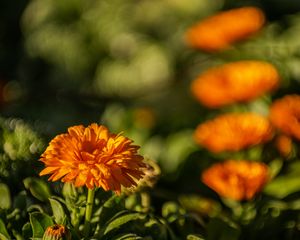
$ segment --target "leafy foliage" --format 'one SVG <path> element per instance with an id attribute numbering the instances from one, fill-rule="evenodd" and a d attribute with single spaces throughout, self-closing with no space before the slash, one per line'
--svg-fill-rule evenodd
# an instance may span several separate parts
<path id="1" fill-rule="evenodd" d="M 41 168 L 38 160 L 50 139 L 73 125 L 100 122 L 116 133 L 123 131 L 139 145 L 145 158 L 154 159 L 161 168 L 161 177 L 153 188 L 148 187 L 126 191 L 120 196 L 97 189 L 92 214 L 89 239 L 136 240 L 140 239 L 177 240 L 251 240 L 255 239 L 292 240 L 300 238 L 299 226 L 300 222 L 299 139 L 291 138 L 290 150 L 285 156 L 277 147 L 276 139 L 282 132 L 275 130 L 273 139 L 266 143 L 236 152 L 213 153 L 195 144 L 193 137 L 195 128 L 198 124 L 221 114 L 231 112 L 253 112 L 268 116 L 270 107 L 274 100 L 288 94 L 299 94 L 300 73 L 299 69 L 300 57 L 299 51 L 300 5 L 294 1 L 267 0 L 263 1 L 253 0 L 232 1 L 228 0 L 205 1 L 191 0 L 103 0 L 88 1 L 24 0 L 17 4 L 3 0 L 0 9 L 0 81 L 0 239 L 41 240 L 47 227 L 60 223 L 70 230 L 73 239 L 78 240 L 84 239 L 85 212 L 87 200 L 87 190 L 68 183 L 50 183 L 37 175 Z M 191 96 L 190 87 L 192 80 L 207 69 L 221 64 L 240 60 L 261 60 L 270 62 L 277 68 L 281 76 L 279 88 L 250 102 L 237 103 L 217 109 L 206 109 Z M 267 20 L 263 29 L 255 35 L 221 52 L 209 53 L 189 48 L 184 41 L 184 33 L 189 26 L 222 10 L 254 4 L 264 10 Z M 264 162 L 269 167 L 269 181 L 262 191 L 249 201 L 235 201 L 220 196 L 201 182 L 200 175 L 208 166 L 226 159 L 244 159 Z"/>

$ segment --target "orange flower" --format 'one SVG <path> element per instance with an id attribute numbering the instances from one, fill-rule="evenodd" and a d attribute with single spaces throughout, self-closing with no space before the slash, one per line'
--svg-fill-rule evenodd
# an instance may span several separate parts
<path id="1" fill-rule="evenodd" d="M 263 12 L 259 8 L 253 7 L 248 6 L 235 9 L 228 10 L 209 17 L 198 23 L 189 28 L 186 33 L 186 39 L 187 43 L 193 47 L 201 49 L 207 51 L 216 51 L 225 49 L 229 47 L 233 43 L 247 38 L 253 35 L 261 29 L 265 22 L 265 18 Z"/>
<path id="2" fill-rule="evenodd" d="M 261 61 L 240 61 L 222 65 L 220 66 L 209 69 L 199 76 L 191 85 L 191 90 L 194 96 L 205 106 L 213 108 L 237 102 L 242 102 L 251 100 L 264 94 L 265 93 L 275 89 L 278 85 L 279 81 L 279 75 L 275 67 L 269 63 Z"/>
<path id="3" fill-rule="evenodd" d="M 225 151 L 237 151 L 247 147 L 265 142 L 272 138 L 273 133 L 271 125 L 267 119 L 257 114 L 253 113 L 229 113 L 216 117 L 216 118 L 203 123 L 198 126 L 194 134 L 195 141 L 199 144 L 205 147 L 211 151 L 215 153 Z"/>
<path id="4" fill-rule="evenodd" d="M 83 125 L 70 127 L 67 133 L 56 136 L 50 143 L 46 150 L 41 156 L 41 160 L 47 167 L 39 173 L 42 175 L 51 174 L 49 180 L 54 181 L 61 179 L 62 182 L 73 182 L 77 188 L 84 185 L 90 189 L 97 187 L 101 187 L 105 190 L 112 190 L 119 194 L 121 190 L 121 186 L 128 187 L 136 186 L 136 183 L 144 174 L 142 170 L 147 165 L 142 161 L 143 157 L 137 154 L 138 146 L 132 145 L 133 141 L 119 134 L 118 135 L 110 133 L 106 127 L 94 123 L 85 128 Z"/>
<path id="5" fill-rule="evenodd" d="M 292 140 L 291 138 L 287 136 L 282 134 L 283 135 L 279 135 L 276 139 L 276 141 L 275 143 L 278 150 L 282 156 L 286 157 L 290 155 L 292 151 Z"/>
<path id="6" fill-rule="evenodd" d="M 47 227 L 47 228 L 44 233 L 42 240 L 71 240 L 71 236 L 70 232 L 64 225 L 56 224 L 55 225 Z"/>
<path id="7" fill-rule="evenodd" d="M 292 136 L 299 140 L 300 140 L 300 96 L 298 95 L 288 95 L 280 99 L 275 101 L 272 105 L 270 109 L 270 119 L 273 125 L 283 132 L 284 133 L 289 136 Z"/>
<path id="8" fill-rule="evenodd" d="M 209 187 L 218 193 L 220 196 L 236 200 L 249 200 L 253 198 L 255 194 L 261 190 L 268 180 L 268 167 L 264 164 L 260 162 L 256 162 L 243 160 L 228 160 L 222 163 L 218 163 L 205 170 L 202 174 L 202 181 Z"/>

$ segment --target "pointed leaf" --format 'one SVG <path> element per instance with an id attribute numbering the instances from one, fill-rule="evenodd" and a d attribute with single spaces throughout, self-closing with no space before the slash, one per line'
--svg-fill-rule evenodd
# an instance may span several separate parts
<path id="1" fill-rule="evenodd" d="M 187 236 L 187 240 L 204 240 L 204 238 L 198 235 L 191 234 Z"/>
<path id="2" fill-rule="evenodd" d="M 96 213 L 94 214 L 99 216 L 99 220 L 98 221 L 100 225 L 100 227 L 106 224 L 114 215 L 120 211 L 125 209 L 123 199 L 122 197 L 115 195 L 113 195 L 103 204 L 99 210 L 99 213 Z"/>
<path id="3" fill-rule="evenodd" d="M 11 206 L 11 200 L 10 193 L 9 189 L 7 185 L 3 183 L 0 183 L 0 208 L 5 209 L 9 209 Z"/>
<path id="4" fill-rule="evenodd" d="M 283 161 L 280 159 L 275 159 L 269 163 L 269 176 L 271 179 L 275 177 L 279 173 L 282 168 L 283 164 Z"/>
<path id="5" fill-rule="evenodd" d="M 100 236 L 104 236 L 107 237 L 103 239 L 109 239 L 111 238 L 106 238 L 113 232 L 118 230 L 122 227 L 126 225 L 128 223 L 135 220 L 141 219 L 145 217 L 145 215 L 135 212 L 123 211 L 118 213 L 104 226 L 103 226 L 101 231 L 100 234 L 99 232 Z"/>
<path id="6" fill-rule="evenodd" d="M 53 198 L 51 198 L 49 199 L 53 213 L 54 218 L 56 223 L 59 224 L 65 224 L 66 218 L 67 218 L 63 207 L 60 202 Z"/>
<path id="7" fill-rule="evenodd" d="M 26 239 L 30 239 L 32 236 L 33 235 L 31 225 L 28 221 L 27 223 L 23 225 L 22 230 L 22 234 L 25 240 Z"/>
<path id="8" fill-rule="evenodd" d="M 116 236 L 110 240 L 139 240 L 146 239 L 144 238 L 132 233 L 125 233 L 127 234 L 123 234 Z M 151 238 L 149 238 L 149 240 L 153 239 Z"/>
<path id="9" fill-rule="evenodd" d="M 6 237 L 6 236 L 1 233 L 0 234 L 0 240 L 11 240 L 11 239 Z"/>
<path id="10" fill-rule="evenodd" d="M 51 198 L 51 193 L 49 188 L 47 184 L 42 180 L 37 178 L 31 177 L 29 177 L 23 180 L 25 187 L 25 188 L 29 190 L 33 196 L 41 201 L 47 201 L 50 196 Z"/>
<path id="11" fill-rule="evenodd" d="M 3 240 L 1 239 L 5 240 L 9 240 L 11 239 L 8 233 L 5 225 L 3 221 L 2 220 L 1 218 L 0 220 L 0 239 Z"/>
<path id="12" fill-rule="evenodd" d="M 140 218 L 142 218 L 142 214 L 138 213 L 126 213 L 114 219 L 110 222 L 107 225 L 105 229 L 104 234 L 106 234 L 111 231 L 119 228 L 123 225 L 131 221 L 136 220 Z"/>
<path id="13" fill-rule="evenodd" d="M 23 235 L 22 237 L 21 233 L 17 232 L 19 231 L 13 230 L 12 229 L 13 236 L 13 240 L 24 240 Z"/>
<path id="14" fill-rule="evenodd" d="M 42 238 L 44 233 L 44 232 L 48 226 L 50 226 L 54 224 L 52 218 L 49 216 L 43 213 L 38 212 L 34 212 L 30 214 L 30 221 L 33 233 L 33 237 L 40 238 Z"/>

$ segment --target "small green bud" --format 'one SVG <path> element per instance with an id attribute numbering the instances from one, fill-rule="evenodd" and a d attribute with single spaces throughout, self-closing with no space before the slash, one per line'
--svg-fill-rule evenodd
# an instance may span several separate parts
<path id="1" fill-rule="evenodd" d="M 56 225 L 49 226 L 46 230 L 43 236 L 42 240 L 71 240 L 71 235 L 68 229 L 68 228 L 63 225 L 58 224 L 54 224 Z"/>

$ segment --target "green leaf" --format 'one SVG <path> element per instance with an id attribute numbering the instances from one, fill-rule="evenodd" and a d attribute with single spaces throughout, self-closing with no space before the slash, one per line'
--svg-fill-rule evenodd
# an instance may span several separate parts
<path id="1" fill-rule="evenodd" d="M 279 198 L 283 198 L 293 193 L 300 191 L 300 183 L 299 179 L 300 169 L 300 161 L 296 161 L 289 164 L 288 169 L 286 175 L 283 175 L 278 177 L 274 179 L 268 184 L 266 186 L 264 189 L 264 192 L 269 195 Z"/>
<path id="2" fill-rule="evenodd" d="M 11 206 L 11 200 L 10 193 L 9 189 L 7 185 L 3 183 L 0 183 L 0 208 L 5 209 L 9 209 Z"/>
<path id="3" fill-rule="evenodd" d="M 38 212 L 34 212 L 30 214 L 30 221 L 33 233 L 33 237 L 36 238 L 42 238 L 44 233 L 44 232 L 48 226 L 50 226 L 54 224 L 52 218 L 49 216 L 43 213 Z"/>
<path id="4" fill-rule="evenodd" d="M 300 191 L 300 185 L 299 176 L 284 176 L 276 178 L 271 182 L 264 188 L 264 192 L 269 195 L 279 198 L 283 198 L 289 195 L 290 194 Z"/>
<path id="5" fill-rule="evenodd" d="M 21 235 L 22 234 L 17 231 L 13 229 L 12 231 L 13 235 L 14 238 L 12 239 L 17 240 L 24 240 L 23 236 Z"/>
<path id="6" fill-rule="evenodd" d="M 236 225 L 232 222 L 229 221 L 229 220 L 217 218 L 212 218 L 209 223 L 207 229 L 207 240 L 237 240 L 239 239 L 240 231 Z"/>
<path id="7" fill-rule="evenodd" d="M 104 236 L 109 237 L 106 235 L 108 235 L 112 232 L 118 230 L 122 227 L 130 222 L 144 218 L 145 218 L 145 215 L 140 213 L 135 212 L 131 212 L 124 210 L 124 211 L 117 213 L 104 227 L 103 225 L 102 229 L 100 233 L 99 232 L 100 236 Z"/>
<path id="8" fill-rule="evenodd" d="M 283 165 L 283 161 L 280 159 L 275 159 L 269 163 L 269 174 L 271 179 L 275 177 L 280 171 Z"/>
<path id="9" fill-rule="evenodd" d="M 22 234 L 25 240 L 26 239 L 30 239 L 32 236 L 33 235 L 31 226 L 32 225 L 28 222 L 24 224 L 22 228 Z"/>
<path id="10" fill-rule="evenodd" d="M 33 196 L 41 201 L 46 201 L 51 197 L 51 193 L 49 188 L 47 184 L 42 180 L 37 178 L 31 177 L 29 177 L 23 180 L 25 187 L 25 188 L 29 190 Z"/>
<path id="11" fill-rule="evenodd" d="M 159 222 L 160 221 L 153 216 L 152 218 L 151 216 L 147 214 L 148 215 L 140 215 L 142 216 L 131 224 L 129 225 L 134 226 L 132 229 L 137 228 L 139 228 L 139 231 L 135 233 L 137 233 L 148 234 L 154 236 L 155 236 L 159 239 L 166 239 L 161 236 L 167 236 L 167 230 L 165 226 Z"/>
<path id="12" fill-rule="evenodd" d="M 118 235 L 111 239 L 112 240 L 142 240 L 146 238 L 144 238 L 132 233 L 128 233 L 124 234 Z M 153 239 L 151 238 L 149 238 L 149 240 Z"/>
<path id="13" fill-rule="evenodd" d="M 59 224 L 65 224 L 66 218 L 67 218 L 63 207 L 60 202 L 53 198 L 51 198 L 49 199 L 53 213 L 54 218 L 56 223 Z"/>
<path id="14" fill-rule="evenodd" d="M 0 221 L 0 240 L 9 240 L 11 239 L 8 233 L 5 225 L 3 221 L 2 220 L 1 218 Z"/>
<path id="15" fill-rule="evenodd" d="M 99 216 L 99 220 L 98 221 L 101 227 L 107 223 L 116 213 L 125 209 L 123 199 L 122 197 L 115 195 L 113 195 L 103 204 L 99 210 L 99 212 L 94 214 Z"/>
<path id="16" fill-rule="evenodd" d="M 108 224 L 105 229 L 104 234 L 106 234 L 111 231 L 119 228 L 123 225 L 131 221 L 136 220 L 142 217 L 142 214 L 138 213 L 126 213 L 114 219 L 110 222 Z"/>
<path id="17" fill-rule="evenodd" d="M 42 212 L 43 214 L 44 211 L 42 207 L 38 204 L 34 204 L 30 205 L 27 209 L 27 211 L 28 213 L 33 212 L 37 212 L 35 211 Z"/>
<path id="18" fill-rule="evenodd" d="M 8 238 L 4 235 L 1 233 L 0 234 L 0 240 L 10 240 L 10 238 Z"/>
<path id="19" fill-rule="evenodd" d="M 27 204 L 27 200 L 26 191 L 24 191 L 26 190 L 22 191 L 16 196 L 15 197 L 13 203 L 13 208 L 18 209 L 22 209 L 20 210 L 26 209 Z"/>
<path id="20" fill-rule="evenodd" d="M 63 196 L 66 198 L 70 198 L 74 200 L 77 199 L 78 195 L 76 188 L 73 183 L 64 183 L 62 191 Z"/>
<path id="21" fill-rule="evenodd" d="M 187 240 L 204 240 L 204 238 L 198 235 L 190 234 L 187 236 Z"/>

